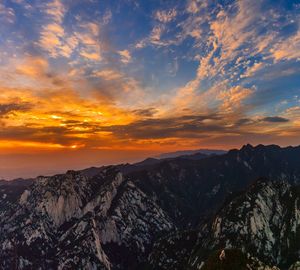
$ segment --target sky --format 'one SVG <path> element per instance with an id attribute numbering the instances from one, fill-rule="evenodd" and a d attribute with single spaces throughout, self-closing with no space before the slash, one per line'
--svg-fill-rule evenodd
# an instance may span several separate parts
<path id="1" fill-rule="evenodd" d="M 66 170 L 124 162 L 131 162 L 160 153 L 179 150 L 204 148 L 221 149 L 239 148 L 242 144 L 278 144 L 283 146 L 300 144 L 300 1 L 280 0 L 218 0 L 138 0 L 0 0 L 0 178 L 31 177 L 40 174 L 51 174 Z"/>

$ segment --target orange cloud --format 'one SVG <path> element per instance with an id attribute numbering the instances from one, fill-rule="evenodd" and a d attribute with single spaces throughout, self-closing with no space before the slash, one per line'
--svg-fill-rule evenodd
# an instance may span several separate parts
<path id="1" fill-rule="evenodd" d="M 83 49 L 80 53 L 80 55 L 84 57 L 89 60 L 97 61 L 101 60 L 101 56 L 100 51 L 101 50 L 95 51 L 95 49 L 90 50 L 92 51 L 84 50 Z"/>
<path id="2" fill-rule="evenodd" d="M 109 69 L 106 69 L 102 70 L 93 72 L 93 76 L 100 77 L 104 79 L 105 80 L 112 80 L 121 79 L 124 75 L 121 73 L 115 70 Z"/>
<path id="3" fill-rule="evenodd" d="M 48 63 L 44 58 L 40 57 L 35 57 L 31 56 L 26 58 L 19 64 L 17 64 L 16 68 L 16 72 L 26 76 L 34 78 L 39 78 L 39 80 L 42 75 L 43 77 L 45 73 L 48 68 Z"/>
<path id="4" fill-rule="evenodd" d="M 39 44 L 41 48 L 49 53 L 51 57 L 56 57 L 61 55 L 67 57 L 69 57 L 72 51 L 71 44 L 65 41 L 65 32 L 62 23 L 66 12 L 65 8 L 63 4 L 60 0 L 54 0 L 45 5 L 45 13 L 49 18 L 49 23 L 42 26 L 42 31 L 41 29 Z"/>
<path id="5" fill-rule="evenodd" d="M 272 54 L 272 55 L 276 61 L 285 60 L 289 60 L 294 59 L 299 60 L 300 58 L 300 31 L 299 31 L 294 35 L 293 35 L 285 40 L 282 40 L 277 44 L 270 50 Z"/>
<path id="6" fill-rule="evenodd" d="M 241 76 L 242 78 L 246 77 L 250 77 L 254 75 L 260 70 L 265 67 L 265 64 L 261 62 L 258 62 L 256 63 L 252 66 L 248 68 L 247 68 L 246 72 L 242 75 Z"/>
<path id="7" fill-rule="evenodd" d="M 32 146 L 37 147 L 42 143 L 45 147 L 49 142 L 49 147 L 65 147 L 85 145 L 85 141 L 92 144 L 103 143 L 103 137 L 108 144 L 110 132 L 102 131 L 99 127 L 122 124 L 127 124 L 137 118 L 137 115 L 116 107 L 109 103 L 87 98 L 81 98 L 77 93 L 72 90 L 45 90 L 35 93 L 29 90 L 5 88 L 0 91 L 1 102 L 0 111 L 3 116 L 2 119 L 0 114 L 0 123 L 4 129 L 0 137 L 0 142 L 5 143 L 7 148 L 19 146 L 24 142 L 24 147 Z M 13 142 L 11 144 L 7 143 L 9 141 Z"/>
<path id="8" fill-rule="evenodd" d="M 79 53 L 82 56 L 89 60 L 96 61 L 98 61 L 102 59 L 102 55 L 100 39 L 100 27 L 97 23 L 91 22 L 87 22 L 89 23 L 81 23 L 80 26 L 80 31 L 78 31 L 74 34 L 79 42 L 81 46 Z"/>
<path id="9" fill-rule="evenodd" d="M 127 64 L 131 62 L 131 55 L 129 51 L 127 50 L 122 50 L 118 51 L 118 52 L 121 57 L 121 62 L 125 64 Z"/>
<path id="10" fill-rule="evenodd" d="M 218 99 L 222 101 L 222 104 L 221 109 L 225 112 L 233 112 L 237 109 L 240 109 L 243 101 L 249 97 L 253 92 L 253 90 L 251 89 L 245 88 L 241 86 L 236 86 L 229 89 L 230 90 L 225 90 L 220 93 L 218 97 Z"/>

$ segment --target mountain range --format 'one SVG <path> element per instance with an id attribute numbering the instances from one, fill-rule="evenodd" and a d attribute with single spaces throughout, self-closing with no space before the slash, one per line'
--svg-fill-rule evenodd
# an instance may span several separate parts
<path id="1" fill-rule="evenodd" d="M 0 269 L 108 269 L 113 270 L 200 269 L 204 270 L 215 269 L 268 269 L 295 270 L 300 268 L 300 147 L 290 147 L 282 148 L 276 145 L 263 145 L 253 146 L 248 144 L 239 149 L 231 150 L 225 153 L 185 155 L 172 158 L 150 159 L 134 164 L 125 164 L 74 171 L 52 176 L 42 176 L 28 180 L 0 181 Z M 218 257 L 223 249 L 226 255 L 224 261 Z"/>
<path id="2" fill-rule="evenodd" d="M 192 155 L 198 154 L 211 155 L 221 155 L 226 153 L 228 151 L 216 149 L 199 149 L 197 150 L 187 150 L 177 151 L 173 152 L 163 153 L 157 156 L 156 157 L 156 158 L 161 159 L 171 158 L 182 157 L 186 157 Z"/>

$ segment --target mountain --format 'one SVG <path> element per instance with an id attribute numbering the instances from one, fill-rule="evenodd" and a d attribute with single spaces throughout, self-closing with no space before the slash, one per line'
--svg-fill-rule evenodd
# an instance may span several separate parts
<path id="1" fill-rule="evenodd" d="M 160 159 L 174 158 L 182 156 L 188 156 L 197 154 L 212 155 L 221 155 L 227 153 L 227 151 L 223 150 L 205 149 L 200 149 L 196 150 L 185 150 L 173 152 L 164 153 L 159 155 L 155 158 Z"/>
<path id="2" fill-rule="evenodd" d="M 162 163 L 168 160 L 174 160 L 174 158 L 160 158 L 162 159 L 156 158 L 150 158 L 152 157 L 142 160 L 142 161 L 131 164 L 128 163 L 126 164 L 117 165 L 116 167 L 118 167 L 123 173 L 127 173 L 135 171 L 140 171 L 143 169 L 145 169 L 149 170 L 150 168 L 151 167 L 160 163 Z M 200 153 L 194 153 L 196 154 L 177 156 L 176 159 L 179 159 L 197 160 L 203 159 L 209 157 L 209 155 Z M 103 167 L 92 167 L 85 169 L 81 170 L 82 173 L 87 176 L 93 176 L 95 175 L 102 170 L 105 166 L 101 166 Z"/>
<path id="3" fill-rule="evenodd" d="M 246 254 L 241 251 L 237 249 L 226 249 L 225 253 L 225 259 L 220 260 L 220 255 L 222 252 L 222 250 L 218 250 L 212 253 L 201 265 L 201 270 L 253 270 L 257 269 L 266 270 L 278 270 L 276 266 L 271 267 L 263 263 L 256 258 L 252 257 L 248 254 Z M 193 269 L 199 269 L 198 267 Z"/>
<path id="4" fill-rule="evenodd" d="M 209 233 L 209 237 L 202 241 L 202 247 L 223 247 L 227 246 L 238 247 L 249 252 L 256 257 L 265 262 L 285 268 L 289 266 L 299 258 L 300 246 L 300 186 L 293 187 L 285 181 L 269 181 L 264 179 L 260 179 L 249 188 L 247 192 L 235 198 L 220 211 L 216 216 L 208 229 Z"/>
<path id="5" fill-rule="evenodd" d="M 89 178 L 77 172 L 70 171 L 63 175 L 58 175 L 51 177 L 39 177 L 32 186 L 24 191 L 16 203 L 7 207 L 6 211 L 2 211 L 0 224 L 1 232 L 0 240 L 2 247 L 0 264 L 2 269 L 37 269 L 41 267 L 45 269 L 111 269 L 111 263 L 108 256 L 114 255 L 114 269 L 122 269 L 121 265 L 125 264 L 130 268 L 131 261 L 138 262 L 140 257 L 144 253 L 155 236 L 164 232 L 174 229 L 171 221 L 167 214 L 159 208 L 153 200 L 147 198 L 144 193 L 135 186 L 133 182 L 125 180 L 123 175 L 113 167 L 108 167 L 99 172 L 96 176 Z"/>
<path id="6" fill-rule="evenodd" d="M 14 184 L 0 183 L 0 269 L 176 269 L 198 269 L 207 265 L 221 249 L 225 249 L 229 258 L 233 256 L 231 262 L 235 261 L 234 253 L 242 260 L 235 263 L 245 263 L 253 267 L 267 267 L 275 265 L 285 268 L 293 264 L 295 270 L 299 256 L 299 217 L 300 147 L 258 146 L 246 145 L 239 150 L 232 150 L 223 155 L 206 156 L 200 159 L 172 158 L 157 162 L 151 159 L 138 164 L 127 164 L 86 169 L 48 177 L 40 177 L 30 182 L 18 182 Z"/>
<path id="7" fill-rule="evenodd" d="M 230 254 L 234 249 L 236 254 L 227 256 L 227 262 L 232 264 L 228 269 L 234 269 L 234 264 L 241 265 L 235 269 L 247 269 L 246 264 L 252 265 L 253 269 L 258 269 L 256 264 L 265 265 L 263 269 L 268 269 L 269 265 L 277 265 L 282 269 L 286 269 L 299 259 L 300 251 L 300 186 L 292 186 L 285 181 L 270 181 L 266 179 L 259 179 L 243 192 L 227 202 L 210 221 L 197 230 L 171 235 L 157 242 L 154 250 L 150 256 L 149 269 L 198 269 L 202 267 L 201 269 L 227 269 L 226 266 L 220 268 L 221 261 L 215 258 L 223 248 L 226 254 Z M 164 268 L 158 268 L 159 265 L 164 265 Z"/>
<path id="8" fill-rule="evenodd" d="M 7 211 L 10 206 L 11 205 L 15 204 L 17 200 L 18 200 L 25 189 L 30 187 L 34 182 L 34 180 L 30 179 L 16 179 L 14 180 L 8 181 L 4 180 L 0 180 L 0 213 L 3 211 Z"/>

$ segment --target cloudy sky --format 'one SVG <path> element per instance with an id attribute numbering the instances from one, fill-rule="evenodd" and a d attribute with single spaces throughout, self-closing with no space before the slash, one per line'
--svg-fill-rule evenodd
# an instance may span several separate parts
<path id="1" fill-rule="evenodd" d="M 150 0 L 0 0 L 0 177 L 34 176 L 43 173 L 51 173 L 94 165 L 132 161 L 162 152 L 186 149 L 211 148 L 229 149 L 246 143 L 292 145 L 300 144 L 300 1 L 280 0 L 242 0 L 238 1 L 220 0 L 190 0 L 184 1 Z"/>

